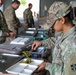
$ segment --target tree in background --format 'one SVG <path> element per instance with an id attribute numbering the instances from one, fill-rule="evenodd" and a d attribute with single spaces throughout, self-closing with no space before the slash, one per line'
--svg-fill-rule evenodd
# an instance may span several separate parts
<path id="1" fill-rule="evenodd" d="M 26 0 L 20 0 L 21 3 L 24 7 L 26 4 Z"/>

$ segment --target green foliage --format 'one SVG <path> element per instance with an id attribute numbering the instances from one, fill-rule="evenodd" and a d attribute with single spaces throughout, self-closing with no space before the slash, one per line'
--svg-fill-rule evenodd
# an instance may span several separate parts
<path id="1" fill-rule="evenodd" d="M 31 53 L 25 51 L 21 52 L 24 54 L 22 55 L 28 58 L 31 56 Z"/>
<path id="2" fill-rule="evenodd" d="M 24 56 L 27 58 L 26 61 L 21 62 L 23 63 L 27 63 L 28 64 L 32 62 L 31 58 L 28 58 L 32 55 L 28 52 L 24 51 L 21 53 L 23 53 L 23 57 Z"/>
<path id="3" fill-rule="evenodd" d="M 21 3 L 24 7 L 26 4 L 26 0 L 21 0 Z"/>

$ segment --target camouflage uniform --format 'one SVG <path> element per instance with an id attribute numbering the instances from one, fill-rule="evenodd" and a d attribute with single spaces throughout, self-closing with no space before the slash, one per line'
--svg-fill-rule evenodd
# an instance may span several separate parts
<path id="1" fill-rule="evenodd" d="M 6 22 L 2 11 L 0 9 L 0 43 L 4 43 L 6 39 L 6 34 L 4 33 L 9 33 L 9 30 L 8 30 Z"/>
<path id="2" fill-rule="evenodd" d="M 62 32 L 56 32 L 56 35 L 53 37 L 51 37 L 43 41 L 42 40 L 42 45 L 46 47 L 46 51 L 42 54 L 42 56 L 44 59 L 44 61 L 48 62 L 52 62 L 52 50 L 53 50 L 55 46 L 56 40 L 60 38 L 62 34 Z"/>
<path id="3" fill-rule="evenodd" d="M 76 75 L 76 27 L 74 26 L 71 28 L 57 40 L 55 44 L 55 48 L 53 49 L 52 58 L 52 63 L 47 63 L 46 65 L 46 69 L 49 70 L 50 74 L 51 75 Z M 50 7 L 49 12 L 49 23 L 51 23 L 53 25 L 56 20 L 66 15 L 70 12 L 71 8 L 70 10 L 70 6 L 67 6 L 65 3 L 61 2 L 56 2 Z"/>
<path id="4" fill-rule="evenodd" d="M 42 40 L 42 45 L 43 45 L 48 49 L 50 49 L 54 47 L 55 45 L 56 40 L 60 38 L 62 34 L 62 32 L 55 32 L 54 35 L 54 37 L 51 37 L 43 41 Z"/>
<path id="5" fill-rule="evenodd" d="M 49 71 L 51 74 L 52 75 L 76 75 L 74 74 L 76 70 L 74 69 L 76 61 L 72 59 L 75 59 L 76 57 L 76 44 L 75 39 L 76 41 L 76 34 L 75 27 L 74 27 L 72 28 L 65 34 L 63 34 L 65 35 L 60 38 L 62 39 L 60 39 L 56 42 L 55 47 L 53 51 L 53 55 L 51 56 L 53 56 L 52 65 L 51 63 L 49 68 L 49 66 L 47 67 L 46 67 Z M 71 66 L 74 65 L 74 67 Z"/>
<path id="6" fill-rule="evenodd" d="M 17 34 L 18 33 L 18 29 L 20 26 L 20 22 L 18 18 L 16 17 L 15 10 L 12 6 L 9 6 L 6 10 L 5 8 L 4 15 L 6 20 L 7 26 L 8 24 L 8 29 L 13 32 Z"/>
<path id="7" fill-rule="evenodd" d="M 34 21 L 32 13 L 32 11 L 28 8 L 26 9 L 25 10 L 23 13 L 24 20 L 26 25 L 31 28 L 32 27 L 34 27 Z"/>

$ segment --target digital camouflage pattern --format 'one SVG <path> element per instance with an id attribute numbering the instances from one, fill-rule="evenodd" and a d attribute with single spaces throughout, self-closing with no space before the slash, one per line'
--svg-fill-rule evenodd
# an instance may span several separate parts
<path id="1" fill-rule="evenodd" d="M 62 38 L 58 40 L 55 45 L 55 49 L 54 47 L 52 58 L 53 56 L 52 64 L 48 65 L 50 66 L 45 68 L 48 69 L 51 75 L 75 75 L 76 73 L 76 64 L 75 66 L 76 62 L 76 59 L 75 61 L 76 55 L 76 30 L 75 32 L 76 28 L 74 27 L 72 28 L 65 34 L 61 37 Z"/>
<path id="2" fill-rule="evenodd" d="M 56 20 L 68 14 L 71 10 L 70 5 L 69 7 L 66 3 L 60 2 L 54 2 L 50 7 L 48 11 L 47 25 L 51 25 L 52 26 Z M 55 37 L 52 39 L 53 38 L 46 39 L 48 40 L 43 41 L 43 43 L 47 48 L 51 48 L 52 45 L 56 43 L 53 43 L 57 40 L 58 36 L 61 36 L 61 32 L 59 33 L 57 32 Z M 48 27 L 48 29 L 49 29 L 49 28 Z M 47 41 L 47 42 L 46 43 L 46 41 Z"/>
<path id="3" fill-rule="evenodd" d="M 6 20 L 7 26 L 8 24 L 8 29 L 13 32 L 17 33 L 17 30 L 21 25 L 19 20 L 16 16 L 14 7 L 13 9 L 12 6 L 9 6 L 9 7 L 5 9 L 4 14 Z"/>
<path id="4" fill-rule="evenodd" d="M 62 33 L 61 37 L 59 37 L 55 43 L 55 45 L 53 46 L 55 46 L 53 50 L 52 51 L 52 63 L 50 64 L 46 64 L 46 69 L 49 70 L 50 74 L 51 75 L 76 75 L 76 27 L 75 26 L 73 27 L 64 34 L 64 36 Z M 71 10 L 69 6 L 68 6 L 62 2 L 56 2 L 50 7 L 49 12 L 49 16 L 51 13 L 52 14 L 54 15 L 50 16 L 49 17 L 50 21 L 50 23 L 51 21 L 53 25 L 55 21 L 60 18 L 68 14 L 70 11 Z M 48 44 L 48 43 L 46 40 L 47 44 Z"/>
<path id="5" fill-rule="evenodd" d="M 42 45 L 44 45 L 47 49 L 50 49 L 51 48 L 54 47 L 55 44 L 54 40 L 55 40 L 55 37 L 49 38 L 43 41 L 42 41 Z M 52 39 L 53 38 L 53 39 Z"/>
<path id="6" fill-rule="evenodd" d="M 56 40 L 60 38 L 62 34 L 62 32 L 55 32 L 54 36 L 55 35 L 54 37 L 51 37 L 43 41 L 42 40 L 42 45 L 46 47 L 46 51 L 42 54 L 42 58 L 43 57 L 45 62 L 52 62 L 52 52 L 55 46 Z"/>
<path id="7" fill-rule="evenodd" d="M 34 27 L 34 21 L 32 13 L 32 11 L 28 8 L 26 9 L 25 10 L 23 13 L 24 20 L 26 25 L 29 27 Z"/>
<path id="8" fill-rule="evenodd" d="M 2 11 L 0 9 L 0 31 L 2 31 L 2 35 L 0 37 L 0 43 L 4 43 L 6 39 L 6 35 L 3 33 L 9 32 L 5 19 Z M 0 32 L 0 34 L 1 34 L 1 33 Z"/>
<path id="9" fill-rule="evenodd" d="M 42 43 L 47 49 L 51 49 L 54 48 L 56 41 L 56 40 L 60 38 L 62 34 L 62 32 L 56 32 L 52 34 L 55 36 L 45 39 L 47 40 L 43 40 Z"/>
<path id="10" fill-rule="evenodd" d="M 71 11 L 71 7 L 66 4 L 67 3 L 59 2 L 54 2 L 51 6 L 48 11 L 48 16 L 47 23 L 51 25 L 52 26 L 56 20 L 61 18 L 62 17 L 66 15 Z"/>

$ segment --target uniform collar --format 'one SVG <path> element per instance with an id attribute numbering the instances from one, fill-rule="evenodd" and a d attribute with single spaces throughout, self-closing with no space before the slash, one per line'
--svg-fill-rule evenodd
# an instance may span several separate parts
<path id="1" fill-rule="evenodd" d="M 76 29 L 75 26 L 73 27 L 64 34 L 63 33 L 63 38 L 65 38 L 69 36 L 70 34 L 71 36 L 73 32 L 74 33 Z"/>
<path id="2" fill-rule="evenodd" d="M 11 5 L 10 7 L 14 10 L 15 10 Z"/>

